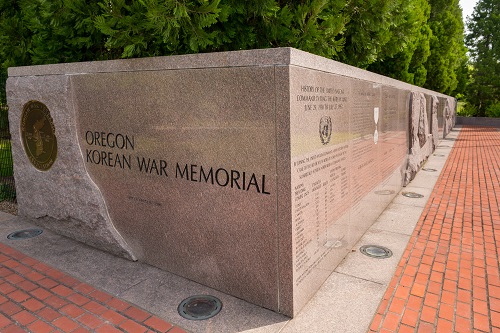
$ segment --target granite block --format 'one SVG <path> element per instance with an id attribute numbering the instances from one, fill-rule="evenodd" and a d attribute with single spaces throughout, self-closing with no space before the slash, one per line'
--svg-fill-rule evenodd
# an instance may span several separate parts
<path id="1" fill-rule="evenodd" d="M 329 255 L 335 243 L 344 237 L 345 228 L 334 228 L 337 224 L 342 222 L 341 217 L 346 215 L 350 206 L 349 175 L 348 169 L 351 137 L 349 113 L 351 79 L 336 75 L 292 66 L 290 70 L 290 135 L 291 167 L 293 254 L 294 311 L 303 307 L 331 272 L 320 268 L 320 264 L 325 264 L 324 259 L 334 260 L 327 266 L 334 267 L 342 258 Z"/>
<path id="2" fill-rule="evenodd" d="M 348 256 L 335 270 L 335 272 L 382 284 L 383 285 L 388 285 L 392 278 L 396 267 L 408 243 L 410 236 L 403 234 L 396 234 L 392 231 L 385 231 L 374 229 L 369 229 L 363 236 L 348 255 Z M 392 256 L 388 258 L 372 258 L 361 253 L 360 247 L 364 245 L 374 245 L 383 246 L 391 250 Z"/>
<path id="3" fill-rule="evenodd" d="M 480 117 L 456 117 L 456 121 L 455 119 L 456 124 L 461 125 L 469 125 L 478 126 L 495 127 L 500 128 L 500 118 Z"/>
<path id="4" fill-rule="evenodd" d="M 387 287 L 378 283 L 334 272 L 325 283 L 324 288 L 312 298 L 310 302 L 297 317 L 297 319 L 289 322 L 280 332 L 285 333 L 310 332 L 320 333 L 343 332 L 348 332 L 365 333 L 368 329 L 373 316 L 382 297 Z"/>
<path id="5" fill-rule="evenodd" d="M 438 108 L 437 112 L 438 122 L 438 135 L 439 139 L 445 138 L 444 137 L 444 126 L 445 128 L 444 119 L 446 102 L 446 98 L 441 96 L 438 96 Z"/>
<path id="6" fill-rule="evenodd" d="M 438 145 L 439 141 L 439 136 L 438 115 L 438 106 L 439 102 L 436 96 L 431 96 L 430 113 L 432 114 L 431 123 L 431 131 L 433 139 L 433 146 L 434 150 Z"/>
<path id="7" fill-rule="evenodd" d="M 293 274 L 293 251 L 283 249 L 293 249 L 292 205 L 291 199 L 292 195 L 290 176 L 290 172 L 277 172 L 277 193 L 278 199 L 276 207 L 277 213 L 276 221 L 278 233 L 278 238 L 277 247 L 278 283 L 280 287 L 279 308 L 279 312 L 284 313 L 293 313 L 293 293 L 294 289 Z M 276 158 L 277 170 L 291 170 L 290 129 L 290 105 L 291 101 L 290 86 L 290 66 L 276 66 L 275 71 L 276 117 L 282 121 L 276 121 L 276 130 L 277 142 L 282 142 L 283 144 L 276 146 L 277 152 Z"/>
<path id="8" fill-rule="evenodd" d="M 291 48 L 270 49 L 13 68 L 9 69 L 8 90 L 16 179 L 20 214 L 54 231 L 123 257 L 141 261 L 266 308 L 291 316 L 296 316 L 408 180 L 414 176 L 436 145 L 436 137 L 448 133 L 453 125 L 455 99 Z M 48 171 L 40 171 L 32 165 L 23 148 L 21 134 L 28 132 L 21 121 L 24 105 L 33 100 L 44 103 L 52 116 L 58 149 L 57 159 Z M 130 281 L 114 281 L 128 289 Z"/>
<path id="9" fill-rule="evenodd" d="M 72 77 L 81 149 L 84 153 L 86 169 L 97 185 L 101 188 L 117 230 L 128 240 L 140 260 L 268 308 L 277 309 L 277 268 L 275 260 L 277 239 L 276 210 L 276 151 L 274 101 L 274 67 L 246 68 L 233 68 L 172 70 L 168 71 L 87 74 Z"/>
<path id="10" fill-rule="evenodd" d="M 100 190 L 86 172 L 78 144 L 75 112 L 73 105 L 68 76 L 42 76 L 38 77 L 10 77 L 7 82 L 7 90 L 9 110 L 10 130 L 12 137 L 12 150 L 15 172 L 14 172 L 19 215 L 29 217 L 33 223 L 46 226 L 62 234 L 93 246 L 133 260 L 137 259 L 128 244 L 114 227 L 108 214 L 107 208 Z M 24 106 L 31 100 L 39 100 L 47 106 L 52 116 L 56 132 L 58 146 L 57 159 L 48 171 L 41 171 L 33 167 L 24 151 L 21 138 L 20 116 Z"/>
<path id="11" fill-rule="evenodd" d="M 456 122 L 455 117 L 456 119 L 456 101 L 455 99 L 451 97 L 447 97 L 445 100 L 444 119 L 444 129 L 443 138 L 445 138 L 450 132 Z"/>
<path id="12" fill-rule="evenodd" d="M 405 205 L 401 204 L 391 203 L 378 218 L 376 222 L 372 225 L 372 229 L 387 231 L 411 236 L 412 233 L 421 215 L 421 208 L 419 207 Z"/>
<path id="13" fill-rule="evenodd" d="M 410 120 L 411 119 L 409 131 L 410 142 L 409 143 L 409 153 L 405 181 L 405 185 L 409 183 L 415 176 L 429 156 L 432 152 L 434 143 L 430 130 L 429 119 L 427 107 L 427 102 L 424 93 L 411 92 Z"/>

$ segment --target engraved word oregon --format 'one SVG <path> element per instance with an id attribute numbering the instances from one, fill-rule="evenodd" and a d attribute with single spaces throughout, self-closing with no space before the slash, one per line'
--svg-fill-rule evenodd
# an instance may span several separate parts
<path id="1" fill-rule="evenodd" d="M 154 175 L 160 177 L 177 179 L 187 181 L 203 183 L 221 187 L 269 195 L 266 179 L 266 174 L 258 175 L 252 172 L 238 170 L 234 170 L 222 167 L 208 166 L 189 163 L 173 162 L 162 159 L 154 158 L 143 156 L 136 152 L 137 147 L 134 135 L 126 134 L 87 130 L 84 137 L 85 143 L 89 146 L 85 152 L 85 159 L 86 163 L 97 165 L 110 168 L 116 168 Z"/>

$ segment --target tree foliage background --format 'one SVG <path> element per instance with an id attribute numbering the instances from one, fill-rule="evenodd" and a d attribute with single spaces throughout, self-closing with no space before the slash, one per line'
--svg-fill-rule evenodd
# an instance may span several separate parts
<path id="1" fill-rule="evenodd" d="M 463 91 L 465 75 L 461 72 L 465 68 L 462 15 L 457 0 L 201 0 L 0 0 L 0 72 L 11 66 L 166 55 L 274 47 L 293 47 L 444 93 L 455 94 Z"/>
<path id="2" fill-rule="evenodd" d="M 428 73 L 424 87 L 451 95 L 460 85 L 461 91 L 465 88 L 465 81 L 466 77 L 460 72 L 466 68 L 467 59 L 466 54 L 466 49 L 464 43 L 464 27 L 461 8 L 459 6 L 459 0 L 429 0 L 431 7 L 431 15 L 429 20 L 429 24 L 433 33 L 430 42 L 430 55 L 425 65 Z"/>
<path id="3" fill-rule="evenodd" d="M 475 109 L 477 116 L 491 116 L 500 117 L 500 1 L 496 0 L 480 0 L 477 4 L 472 15 L 468 21 L 468 32 L 466 38 L 466 42 L 468 46 L 471 58 L 471 75 L 466 94 L 467 100 Z"/>

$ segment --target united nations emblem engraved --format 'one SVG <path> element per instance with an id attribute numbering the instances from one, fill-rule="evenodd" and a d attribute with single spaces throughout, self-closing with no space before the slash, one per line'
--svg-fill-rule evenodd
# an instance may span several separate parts
<path id="1" fill-rule="evenodd" d="M 45 171 L 51 168 L 57 157 L 57 140 L 56 140 L 54 123 L 47 106 L 38 101 L 30 101 L 24 105 L 21 117 L 21 136 L 25 152 L 33 166 L 39 170 Z"/>
<path id="2" fill-rule="evenodd" d="M 329 143 L 331 138 L 332 132 L 332 121 L 330 116 L 323 116 L 320 121 L 319 126 L 319 132 L 321 141 L 323 145 L 325 145 Z"/>

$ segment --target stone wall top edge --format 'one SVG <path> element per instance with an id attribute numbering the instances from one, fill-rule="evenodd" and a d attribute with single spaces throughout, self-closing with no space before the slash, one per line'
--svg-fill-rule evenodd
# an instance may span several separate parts
<path id="1" fill-rule="evenodd" d="M 213 68 L 226 67 L 263 66 L 285 65 L 289 63 L 290 48 L 276 48 L 272 49 L 263 49 L 191 54 L 127 59 L 66 63 L 28 66 L 12 67 L 8 69 L 9 77 L 53 75 L 68 75 L 117 72 L 148 71 L 179 69 Z"/>
<path id="2" fill-rule="evenodd" d="M 290 65 L 306 68 L 357 79 L 381 84 L 407 90 L 414 92 L 420 92 L 426 94 L 444 97 L 452 97 L 441 93 L 417 86 L 385 76 L 349 65 L 329 59 L 303 51 L 296 49 L 291 49 L 291 54 Z"/>
<path id="3" fill-rule="evenodd" d="M 269 49 L 261 49 L 180 55 L 155 57 L 98 61 L 28 66 L 12 67 L 8 69 L 9 77 L 55 75 L 71 75 L 97 73 L 147 71 L 230 67 L 265 66 L 296 66 L 305 68 L 372 82 L 408 90 L 445 97 L 449 96 L 374 73 L 293 48 L 271 48 Z"/>

